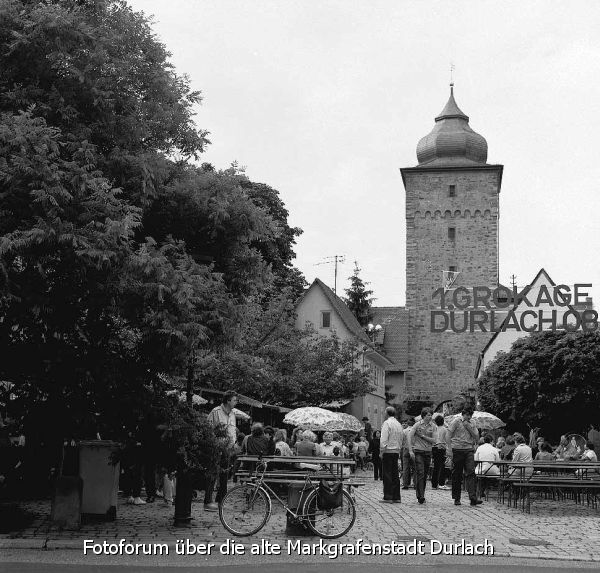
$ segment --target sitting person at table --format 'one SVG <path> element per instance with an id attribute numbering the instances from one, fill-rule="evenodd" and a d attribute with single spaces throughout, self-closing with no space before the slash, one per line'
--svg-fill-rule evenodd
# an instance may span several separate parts
<path id="1" fill-rule="evenodd" d="M 278 429 L 275 433 L 274 437 L 275 447 L 275 454 L 284 457 L 289 457 L 293 456 L 293 453 L 287 442 L 287 433 L 285 429 Z"/>
<path id="2" fill-rule="evenodd" d="M 476 465 L 475 472 L 477 475 L 498 476 L 500 473 L 498 464 L 493 463 L 500 461 L 499 451 L 492 445 L 493 437 L 488 434 L 483 437 L 484 443 L 478 447 L 475 453 L 474 458 L 476 462 L 481 462 Z"/>
<path id="3" fill-rule="evenodd" d="M 295 451 L 297 456 L 307 456 L 311 457 L 316 456 L 318 452 L 316 442 L 317 436 L 310 430 L 306 430 L 300 434 L 298 434 L 299 441 L 297 441 L 295 447 Z"/>
<path id="4" fill-rule="evenodd" d="M 512 458 L 515 447 L 515 441 L 513 436 L 507 436 L 505 443 L 502 447 L 499 452 L 500 458 L 503 460 L 511 460 Z"/>
<path id="5" fill-rule="evenodd" d="M 543 442 L 539 447 L 539 451 L 535 456 L 535 461 L 554 461 L 554 456 L 551 445 L 547 442 Z"/>
<path id="6" fill-rule="evenodd" d="M 584 451 L 580 458 L 583 461 L 598 462 L 597 455 L 595 451 L 595 444 L 590 441 L 586 442 Z"/>
<path id="7" fill-rule="evenodd" d="M 336 446 L 333 442 L 333 434 L 330 432 L 325 432 L 323 436 L 323 443 L 319 444 L 319 455 L 324 456 L 334 456 L 334 450 Z"/>
<path id="8" fill-rule="evenodd" d="M 478 446 L 474 456 L 474 459 L 476 463 L 475 470 L 476 475 L 482 476 L 482 486 L 481 490 L 482 496 L 487 498 L 487 490 L 493 482 L 494 478 L 500 475 L 500 467 L 494 462 L 499 462 L 500 458 L 498 450 L 492 445 L 493 437 L 488 434 L 483 437 L 484 443 Z"/>
<path id="9" fill-rule="evenodd" d="M 595 444 L 590 441 L 586 442 L 584 451 L 580 458 L 581 461 L 590 462 L 598 462 L 597 455 L 595 451 Z M 587 477 L 588 470 L 579 469 L 575 472 L 578 477 Z M 595 470 L 596 473 L 600 473 L 600 470 Z"/>
<path id="10" fill-rule="evenodd" d="M 247 437 L 244 454 L 253 455 L 272 455 L 274 452 L 274 444 L 265 433 L 263 426 L 260 422 L 255 422 L 251 428 L 251 435 Z"/>
<path id="11" fill-rule="evenodd" d="M 561 435 L 560 442 L 554 453 L 556 458 L 559 460 L 570 461 L 578 459 L 579 453 L 576 442 L 573 440 L 569 441 L 566 435 Z"/>
<path id="12" fill-rule="evenodd" d="M 512 455 L 512 462 L 527 463 L 532 464 L 533 461 L 531 448 L 525 443 L 525 439 L 523 435 L 519 433 L 514 433 L 514 439 L 516 446 Z M 510 476 L 515 475 L 528 478 L 533 474 L 533 466 L 530 467 L 518 468 L 511 467 Z"/>

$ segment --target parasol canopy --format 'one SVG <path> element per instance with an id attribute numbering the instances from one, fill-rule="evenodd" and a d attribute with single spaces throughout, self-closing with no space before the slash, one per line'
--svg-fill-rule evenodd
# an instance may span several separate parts
<path id="1" fill-rule="evenodd" d="M 364 424 L 360 421 L 354 416 L 346 413 L 336 412 L 336 416 L 340 419 L 332 424 L 337 427 L 330 429 L 333 431 L 350 431 L 357 432 L 364 429 Z"/>
<path id="2" fill-rule="evenodd" d="M 313 430 L 318 430 L 329 429 L 325 427 L 328 423 L 335 422 L 337 418 L 335 413 L 318 407 L 301 407 L 288 412 L 284 418 L 283 422 L 291 425 Z"/>
<path id="3" fill-rule="evenodd" d="M 290 411 L 284 418 L 284 423 L 315 431 L 358 431 L 364 428 L 364 425 L 355 417 L 349 414 L 334 412 L 316 407 L 303 407 Z"/>
<path id="4" fill-rule="evenodd" d="M 472 420 L 477 429 L 484 430 L 493 430 L 501 428 L 506 425 L 501 419 L 490 413 L 481 411 L 473 411 Z M 445 417 L 445 424 L 449 423 L 460 416 L 462 415 L 460 413 Z"/>

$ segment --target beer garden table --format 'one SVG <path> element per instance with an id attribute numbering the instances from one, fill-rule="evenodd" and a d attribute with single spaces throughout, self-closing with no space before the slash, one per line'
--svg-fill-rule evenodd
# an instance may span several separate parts
<path id="1" fill-rule="evenodd" d="M 480 464 L 491 464 L 481 473 L 476 475 L 479 491 L 483 479 L 498 480 L 498 501 L 503 503 L 506 495 L 508 504 L 517 507 L 520 500 L 522 510 L 530 512 L 532 490 L 550 494 L 552 498 L 562 500 L 571 494 L 576 503 L 581 503 L 584 495 L 588 505 L 597 508 L 600 495 L 600 462 L 574 461 L 535 461 L 528 463 L 504 460 L 494 462 L 482 461 L 476 462 Z M 499 468 L 499 475 L 490 474 L 491 468 L 495 466 Z"/>

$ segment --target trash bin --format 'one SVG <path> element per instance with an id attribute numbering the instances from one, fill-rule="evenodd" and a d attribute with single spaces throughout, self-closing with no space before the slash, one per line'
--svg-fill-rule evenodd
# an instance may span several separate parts
<path id="1" fill-rule="evenodd" d="M 119 448 L 119 443 L 106 440 L 90 440 L 79 442 L 79 474 L 83 483 L 81 512 L 83 517 L 91 517 L 109 520 L 116 520 L 116 513 L 120 467 L 119 463 L 113 463 L 112 456 Z"/>

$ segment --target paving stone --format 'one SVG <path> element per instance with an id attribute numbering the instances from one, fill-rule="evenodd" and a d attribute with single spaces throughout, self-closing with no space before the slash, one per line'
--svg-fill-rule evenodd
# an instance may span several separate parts
<path id="1" fill-rule="evenodd" d="M 460 507 L 454 506 L 450 491 L 428 489 L 426 493 L 427 503 L 420 506 L 413 495 L 404 495 L 401 504 L 381 504 L 382 487 L 380 482 L 368 482 L 366 486 L 356 490 L 357 514 L 356 523 L 350 533 L 335 542 L 352 542 L 361 537 L 366 542 L 380 543 L 394 540 L 407 543 L 414 539 L 429 542 L 432 538 L 445 543 L 460 543 L 461 539 L 471 543 L 482 543 L 486 538 L 493 544 L 495 556 L 598 561 L 598 557 L 590 553 L 590 540 L 600 540 L 600 509 L 575 505 L 573 501 L 535 500 L 530 515 L 491 500 L 478 507 L 469 507 L 468 500 Z M 98 541 L 124 539 L 136 542 L 158 542 L 172 544 L 178 539 L 188 538 L 197 544 L 205 542 L 222 543 L 231 537 L 221 524 L 217 513 L 204 512 L 202 504 L 194 503 L 192 507 L 194 520 L 188 529 L 173 526 L 174 507 L 158 503 L 141 506 L 126 505 L 121 497 L 116 521 L 86 524 L 78 531 L 61 531 L 49 522 L 50 501 L 23 502 L 23 508 L 36 514 L 36 519 L 28 529 L 0 535 L 0 547 L 18 548 L 38 547 L 78 549 L 83 546 L 83 539 L 94 539 Z M 263 538 L 285 545 L 288 538 L 285 533 L 286 519 L 282 507 L 274 504 L 271 519 L 258 535 L 238 540 L 244 544 L 255 543 Z M 533 540 L 541 545 L 515 545 L 514 540 Z M 297 537 L 311 543 L 318 539 L 308 537 Z"/>

